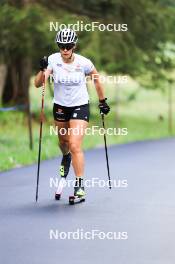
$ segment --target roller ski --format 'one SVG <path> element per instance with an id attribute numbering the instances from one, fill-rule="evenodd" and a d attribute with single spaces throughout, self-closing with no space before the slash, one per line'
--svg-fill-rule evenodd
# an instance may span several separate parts
<path id="1" fill-rule="evenodd" d="M 65 187 L 66 183 L 66 178 L 69 172 L 71 161 L 71 155 L 69 152 L 67 155 L 63 155 L 63 156 L 60 167 L 60 175 L 61 177 L 58 188 L 55 194 L 55 200 L 60 200 L 63 189 Z"/>
<path id="2" fill-rule="evenodd" d="M 74 187 L 74 194 L 73 196 L 69 196 L 69 204 L 72 205 L 77 204 L 75 203 L 80 203 L 85 201 L 85 194 L 84 187 Z"/>

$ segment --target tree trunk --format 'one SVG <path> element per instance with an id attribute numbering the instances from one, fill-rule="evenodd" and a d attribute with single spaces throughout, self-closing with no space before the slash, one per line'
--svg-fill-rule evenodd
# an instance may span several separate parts
<path id="1" fill-rule="evenodd" d="M 120 106 L 120 87 L 118 84 L 116 91 L 116 97 L 115 101 L 116 101 L 115 111 L 116 115 L 115 116 L 116 124 L 116 128 L 119 128 L 120 126 L 120 112 L 119 114 Z"/>
<path id="2" fill-rule="evenodd" d="M 32 73 L 31 62 L 30 58 L 23 58 L 20 60 L 19 69 L 19 87 L 17 95 L 17 102 L 20 103 L 28 103 L 29 101 L 29 89 L 31 73 Z"/>
<path id="3" fill-rule="evenodd" d="M 8 104 L 10 104 L 12 100 L 14 92 L 13 91 L 13 87 L 17 84 L 15 84 L 13 79 L 12 81 L 13 77 L 12 79 L 12 74 L 11 67 L 7 67 L 7 74 L 5 83 L 4 88 L 2 94 L 2 103 L 3 105 Z"/>
<path id="4" fill-rule="evenodd" d="M 169 134 L 171 135 L 173 131 L 173 112 L 172 101 L 173 103 L 172 96 L 172 85 L 170 82 L 168 89 L 168 126 Z"/>
<path id="5" fill-rule="evenodd" d="M 7 72 L 7 65 L 3 64 L 1 64 L 0 67 L 0 101 L 1 101 L 4 88 L 6 78 Z"/>
<path id="6" fill-rule="evenodd" d="M 29 100 L 29 91 L 28 93 L 29 88 L 29 84 L 32 71 L 31 66 L 31 62 L 30 58 L 25 57 L 27 58 L 20 57 L 22 58 L 18 58 L 18 62 L 15 61 L 11 63 L 11 64 L 8 68 L 7 76 L 3 93 L 2 98 L 2 103 L 5 104 L 27 104 Z"/>

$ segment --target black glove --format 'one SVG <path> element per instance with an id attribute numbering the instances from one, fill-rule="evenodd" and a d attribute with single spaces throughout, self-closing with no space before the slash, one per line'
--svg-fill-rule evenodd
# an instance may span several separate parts
<path id="1" fill-rule="evenodd" d="M 102 100 L 99 100 L 99 105 L 100 113 L 102 113 L 106 115 L 109 113 L 110 109 L 110 108 L 106 101 L 108 99 L 106 98 Z"/>
<path id="2" fill-rule="evenodd" d="M 43 71 L 47 68 L 48 64 L 48 60 L 47 56 L 45 56 L 41 59 L 40 60 L 40 70 Z"/>

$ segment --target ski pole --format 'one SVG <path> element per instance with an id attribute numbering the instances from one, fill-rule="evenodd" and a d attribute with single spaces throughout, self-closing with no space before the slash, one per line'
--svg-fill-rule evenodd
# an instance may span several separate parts
<path id="1" fill-rule="evenodd" d="M 109 183 L 109 187 L 111 190 L 111 184 L 110 171 L 109 167 L 108 152 L 107 148 L 106 135 L 106 131 L 105 131 L 104 136 L 105 149 L 106 159 L 107 168 Z M 104 115 L 105 114 L 101 113 L 102 118 L 102 122 L 104 130 L 105 130 L 105 123 L 104 119 Z"/>
<path id="2" fill-rule="evenodd" d="M 37 176 L 36 194 L 36 203 L 38 199 L 38 195 L 39 181 L 40 166 L 41 150 L 42 134 L 43 121 L 44 109 L 44 102 L 45 86 L 45 76 L 44 76 L 42 88 L 42 96 L 41 111 L 40 129 L 39 138 L 39 144 L 38 157 L 38 161 Z"/>

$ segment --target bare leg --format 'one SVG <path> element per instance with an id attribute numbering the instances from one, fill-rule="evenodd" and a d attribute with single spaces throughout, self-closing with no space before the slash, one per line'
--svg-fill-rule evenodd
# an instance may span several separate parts
<path id="1" fill-rule="evenodd" d="M 84 155 L 81 147 L 84 135 L 84 131 L 87 126 L 88 126 L 88 122 L 87 122 L 83 120 L 75 120 L 71 119 L 69 122 L 71 130 L 70 129 L 69 142 L 69 146 L 72 157 L 72 163 L 76 177 L 82 177 L 84 174 Z M 73 130 L 74 128 L 78 128 L 79 134 L 78 132 L 75 136 Z M 81 132 L 81 131 L 83 131 L 82 135 Z"/>
<path id="2" fill-rule="evenodd" d="M 67 132 L 68 130 L 69 122 L 59 122 L 55 121 L 55 125 L 57 129 L 59 142 L 59 146 L 61 150 L 63 155 L 64 155 L 68 154 L 69 150 L 69 137 Z M 60 172 L 61 176 L 64 176 L 64 177 L 61 177 L 57 190 L 55 194 L 55 199 L 58 200 L 60 199 L 60 196 L 62 192 L 63 188 L 65 185 L 66 180 L 65 177 L 67 177 L 63 175 L 65 175 L 65 167 L 64 170 L 62 164 L 60 167 Z M 62 129 L 62 133 L 58 132 L 61 130 L 59 129 Z"/>
<path id="3" fill-rule="evenodd" d="M 59 146 L 61 150 L 63 155 L 67 154 L 69 151 L 69 137 L 67 133 L 64 135 L 60 134 L 59 131 L 62 127 L 62 131 L 63 133 L 63 128 L 66 132 L 69 126 L 69 122 L 61 122 L 55 121 L 55 126 L 57 127 L 59 142 Z"/>

